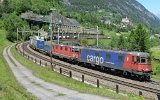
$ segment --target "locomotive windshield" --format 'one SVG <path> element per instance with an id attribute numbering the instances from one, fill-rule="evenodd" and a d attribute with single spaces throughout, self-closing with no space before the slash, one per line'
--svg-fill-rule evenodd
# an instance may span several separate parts
<path id="1" fill-rule="evenodd" d="M 146 63 L 146 58 L 145 57 L 141 57 L 141 63 Z"/>
<path id="2" fill-rule="evenodd" d="M 143 63 L 147 64 L 145 63 L 151 64 L 151 58 L 150 57 L 146 58 L 148 57 L 141 57 L 137 56 L 137 63 L 140 63 L 145 64 Z"/>
<path id="3" fill-rule="evenodd" d="M 140 58 L 141 57 L 137 56 L 137 63 L 140 63 Z"/>

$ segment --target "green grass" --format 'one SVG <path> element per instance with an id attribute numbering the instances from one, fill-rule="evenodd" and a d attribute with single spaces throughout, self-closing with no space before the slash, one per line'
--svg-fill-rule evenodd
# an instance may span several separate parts
<path id="1" fill-rule="evenodd" d="M 153 71 L 157 74 L 156 75 L 152 75 L 152 78 L 160 80 L 160 63 L 156 61 L 152 61 L 152 67 Z"/>
<path id="2" fill-rule="evenodd" d="M 38 65 L 27 59 L 23 57 L 18 53 L 17 52 L 15 49 L 16 48 L 12 48 L 11 50 L 15 58 L 21 63 L 26 66 L 30 69 L 31 69 L 34 75 L 48 82 L 49 82 L 71 89 L 78 91 L 82 93 L 86 93 L 98 95 L 105 96 L 115 99 L 122 100 L 143 100 L 143 97 L 139 97 L 134 95 L 130 95 L 126 97 L 127 96 L 123 96 L 119 94 L 117 94 L 114 92 L 112 92 L 108 90 L 105 88 L 97 88 L 90 85 L 84 84 L 80 82 L 64 76 L 56 72 L 50 71 L 46 68 L 41 67 Z"/>
<path id="3" fill-rule="evenodd" d="M 122 32 L 118 33 L 115 31 L 110 31 L 106 29 L 103 29 L 104 36 L 105 35 L 108 37 L 112 37 L 112 38 L 116 36 L 118 35 L 116 34 L 120 34 L 124 36 L 125 37 L 129 37 L 130 31 L 128 32 Z"/>
<path id="4" fill-rule="evenodd" d="M 103 30 L 104 35 L 111 37 L 112 37 L 116 36 L 116 32 L 115 31 Z"/>
<path id="5" fill-rule="evenodd" d="M 152 75 L 152 78 L 160 80 L 160 63 L 156 61 L 152 61 L 152 67 L 153 71 L 157 74 L 156 75 Z M 160 59 L 160 46 L 156 46 L 156 47 L 151 48 L 152 56 L 152 58 Z"/>
<path id="6" fill-rule="evenodd" d="M 152 53 L 152 57 L 157 58 L 155 59 L 160 59 L 160 46 L 156 46 L 156 47 L 151 48 Z"/>
<path id="7" fill-rule="evenodd" d="M 109 45 L 111 41 L 111 39 L 99 39 L 98 43 L 100 47 L 109 47 Z M 89 45 L 96 45 L 96 41 L 98 40 L 94 39 L 88 39 Z"/>
<path id="8" fill-rule="evenodd" d="M 6 63 L 7 62 L 4 60 L 2 55 L 3 51 L 3 50 L 6 46 L 11 44 L 6 38 L 6 31 L 0 30 L 0 59 L 1 57 L 0 62 L 0 100 L 29 100 L 27 99 L 33 100 L 37 98 L 34 97 L 23 88 L 19 85 L 11 71 Z"/>
<path id="9" fill-rule="evenodd" d="M 67 94 L 59 93 L 58 92 L 57 96 L 65 96 Z"/>

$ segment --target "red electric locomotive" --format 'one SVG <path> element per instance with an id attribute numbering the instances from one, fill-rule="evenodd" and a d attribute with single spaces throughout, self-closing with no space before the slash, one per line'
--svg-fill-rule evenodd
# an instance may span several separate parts
<path id="1" fill-rule="evenodd" d="M 65 58 L 69 60 L 76 61 L 77 61 L 77 60 L 79 57 L 79 48 L 81 47 L 77 46 L 75 46 L 60 44 L 56 44 L 54 45 L 52 50 L 53 54 L 54 55 L 60 58 Z"/>
<path id="2" fill-rule="evenodd" d="M 126 59 L 125 57 L 124 65 L 123 67 L 127 70 L 128 70 L 133 73 L 139 76 L 137 77 L 141 79 L 142 79 L 144 78 L 148 80 L 150 79 L 150 75 L 153 74 L 152 70 L 151 59 L 148 53 L 138 52 L 130 52 L 126 54 Z"/>

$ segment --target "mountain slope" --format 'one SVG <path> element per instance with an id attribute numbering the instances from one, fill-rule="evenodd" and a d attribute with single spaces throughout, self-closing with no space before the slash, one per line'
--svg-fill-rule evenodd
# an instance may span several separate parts
<path id="1" fill-rule="evenodd" d="M 61 4 L 62 4 L 66 11 L 71 12 L 69 11 L 78 12 L 84 11 L 87 12 L 96 12 L 100 11 L 109 12 L 113 14 L 117 14 L 121 17 L 125 17 L 126 16 L 130 18 L 133 22 L 138 23 L 142 23 L 150 27 L 159 27 L 160 25 L 160 20 L 155 15 L 148 11 L 145 7 L 135 0 L 61 0 Z"/>
<path id="2" fill-rule="evenodd" d="M 158 13 L 156 14 L 159 19 L 160 19 L 160 13 Z"/>

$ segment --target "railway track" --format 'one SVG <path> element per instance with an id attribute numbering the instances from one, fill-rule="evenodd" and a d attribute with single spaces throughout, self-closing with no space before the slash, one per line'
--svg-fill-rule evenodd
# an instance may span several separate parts
<path id="1" fill-rule="evenodd" d="M 87 71 L 75 66 L 76 66 L 78 65 L 66 64 L 57 62 L 59 61 L 54 60 L 52 63 L 56 65 L 60 66 L 66 69 L 81 73 L 85 75 L 91 76 L 100 80 L 108 81 L 118 84 L 130 87 L 136 89 L 143 91 L 149 92 L 152 93 L 159 95 L 160 93 L 160 88 L 157 88 L 150 86 L 147 85 L 146 87 L 145 83 L 139 84 L 135 83 L 132 81 L 128 81 L 117 79 L 110 77 L 105 76 L 107 75 L 98 74 L 91 71 Z M 34 56 L 40 59 L 45 61 L 50 62 L 50 59 L 40 55 L 33 52 L 27 48 L 28 43 L 24 43 L 24 50 L 25 52 Z M 158 84 L 155 85 L 159 85 L 160 86 L 159 82 Z M 157 82 L 152 82 L 155 83 Z M 19 50 L 19 47 L 18 48 Z M 145 85 L 142 85 L 143 84 Z"/>

